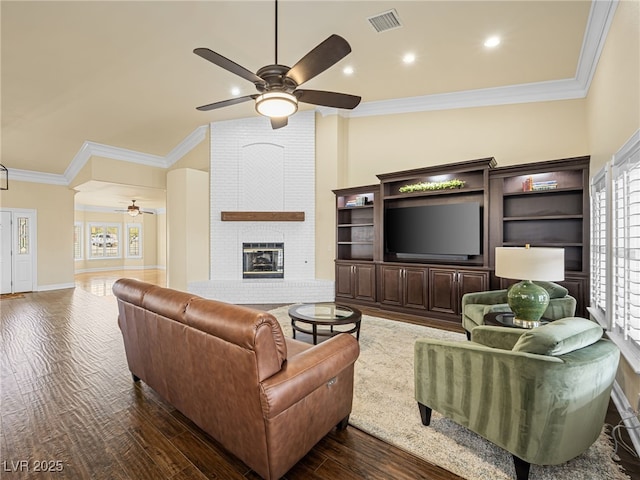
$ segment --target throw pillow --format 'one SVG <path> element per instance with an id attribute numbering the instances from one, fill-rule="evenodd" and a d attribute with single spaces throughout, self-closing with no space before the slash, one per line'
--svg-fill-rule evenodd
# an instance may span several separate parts
<path id="1" fill-rule="evenodd" d="M 522 334 L 512 349 L 514 351 L 554 356 L 563 355 L 595 343 L 602 337 L 603 329 L 593 321 L 578 317 L 567 317 L 533 329 Z"/>

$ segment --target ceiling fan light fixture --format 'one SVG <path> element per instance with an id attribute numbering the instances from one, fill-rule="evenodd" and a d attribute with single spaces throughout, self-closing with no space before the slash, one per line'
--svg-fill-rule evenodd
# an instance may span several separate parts
<path id="1" fill-rule="evenodd" d="M 274 92 L 272 91 L 259 95 L 256 99 L 255 107 L 257 112 L 263 116 L 272 117 L 287 117 L 295 113 L 298 108 L 298 102 L 296 97 L 290 93 L 282 92 Z"/>
<path id="2" fill-rule="evenodd" d="M 133 217 L 138 216 L 140 212 L 138 207 L 134 206 L 130 206 L 129 205 L 127 214 Z"/>

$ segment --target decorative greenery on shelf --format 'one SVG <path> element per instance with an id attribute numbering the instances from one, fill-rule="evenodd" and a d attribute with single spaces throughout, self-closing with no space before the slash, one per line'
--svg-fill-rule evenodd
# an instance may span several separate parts
<path id="1" fill-rule="evenodd" d="M 457 179 L 448 180 L 439 182 L 425 182 L 408 185 L 405 185 L 399 188 L 400 193 L 405 193 L 437 190 L 461 188 L 465 185 L 465 181 Z"/>

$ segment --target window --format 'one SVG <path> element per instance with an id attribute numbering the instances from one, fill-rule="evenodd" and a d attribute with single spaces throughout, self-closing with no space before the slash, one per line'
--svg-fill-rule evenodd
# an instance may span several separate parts
<path id="1" fill-rule="evenodd" d="M 638 131 L 613 158 L 612 162 L 594 177 L 591 183 L 592 221 L 591 243 L 592 276 L 590 313 L 608 328 L 608 336 L 617 343 L 625 357 L 634 368 L 636 373 L 640 373 L 640 131 Z"/>
<path id="2" fill-rule="evenodd" d="M 129 258 L 142 258 L 142 228 L 141 224 L 135 224 L 127 224 L 126 228 L 127 230 L 127 237 L 126 256 Z"/>
<path id="3" fill-rule="evenodd" d="M 82 240 L 83 236 L 83 230 L 81 221 L 74 224 L 74 238 L 73 242 L 74 254 L 74 260 L 79 260 L 83 258 L 83 244 Z"/>
<path id="4" fill-rule="evenodd" d="M 609 229 L 608 224 L 607 205 L 611 202 L 607 198 L 609 190 L 607 186 L 610 179 L 610 169 L 608 165 L 592 178 L 591 187 L 591 213 L 592 217 L 591 226 L 591 270 L 590 303 L 591 309 L 597 310 L 596 318 L 603 327 L 609 328 L 605 318 L 605 313 L 608 309 L 606 305 L 607 285 L 607 247 L 610 243 L 608 236 Z"/>
<path id="5" fill-rule="evenodd" d="M 120 224 L 99 224 L 89 223 L 89 258 L 95 259 L 98 258 L 118 258 L 121 256 L 120 249 Z"/>

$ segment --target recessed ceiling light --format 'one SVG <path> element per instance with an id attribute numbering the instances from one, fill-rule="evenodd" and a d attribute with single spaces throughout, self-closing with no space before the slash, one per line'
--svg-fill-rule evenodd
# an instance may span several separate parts
<path id="1" fill-rule="evenodd" d="M 501 41 L 500 37 L 496 36 L 492 36 L 488 38 L 484 41 L 484 46 L 488 48 L 493 48 L 499 45 Z"/>
<path id="2" fill-rule="evenodd" d="M 415 62 L 416 58 L 415 54 L 411 53 L 408 53 L 403 56 L 403 62 L 407 64 L 410 64 Z"/>
<path id="3" fill-rule="evenodd" d="M 233 87 L 231 90 L 231 94 L 234 96 L 239 95 L 240 93 L 240 88 L 236 87 Z"/>
<path id="4" fill-rule="evenodd" d="M 346 66 L 345 68 L 344 66 L 343 73 L 346 75 L 352 75 L 354 72 L 354 70 L 352 66 Z"/>

